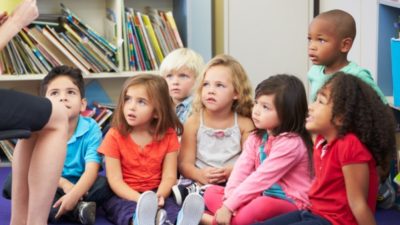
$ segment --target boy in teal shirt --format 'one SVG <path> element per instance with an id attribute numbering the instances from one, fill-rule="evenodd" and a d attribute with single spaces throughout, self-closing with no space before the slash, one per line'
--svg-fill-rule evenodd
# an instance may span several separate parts
<path id="1" fill-rule="evenodd" d="M 69 123 L 67 148 L 67 152 L 62 173 L 52 208 L 49 217 L 49 222 L 54 223 L 58 221 L 62 218 L 84 224 L 95 224 L 96 207 L 113 195 L 108 185 L 106 178 L 98 175 L 99 170 L 102 162 L 102 157 L 97 153 L 97 149 L 101 143 L 102 139 L 102 133 L 96 121 L 91 118 L 81 116 L 80 113 L 86 109 L 87 102 L 84 96 L 84 81 L 80 70 L 65 66 L 60 66 L 52 69 L 46 77 L 42 80 L 40 93 L 41 95 L 53 100 L 59 101 L 65 105 Z M 3 193 L 6 197 L 10 196 L 11 185 L 5 185 Z"/>
<path id="2" fill-rule="evenodd" d="M 356 25 L 353 17 L 349 14 L 341 10 L 332 10 L 320 14 L 312 21 L 309 27 L 308 38 L 309 43 L 308 52 L 309 57 L 313 64 L 308 73 L 308 79 L 310 83 L 310 101 L 314 100 L 318 91 L 325 83 L 329 79 L 331 75 L 339 71 L 350 74 L 360 78 L 374 89 L 380 97 L 384 103 L 388 103 L 382 92 L 376 84 L 368 70 L 359 66 L 355 62 L 348 61 L 347 56 L 352 46 L 356 33 Z"/>

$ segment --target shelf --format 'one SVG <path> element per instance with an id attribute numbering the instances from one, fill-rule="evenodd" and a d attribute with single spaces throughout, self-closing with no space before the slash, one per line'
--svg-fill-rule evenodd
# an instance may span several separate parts
<path id="1" fill-rule="evenodd" d="M 138 74 L 158 74 L 158 71 L 126 71 L 128 72 L 108 73 L 98 73 L 86 75 L 83 75 L 84 79 L 96 79 L 115 78 L 126 78 L 134 76 Z M 28 81 L 41 80 L 46 76 L 43 74 L 31 74 L 27 75 L 0 75 L 0 82 L 3 81 Z"/>
<path id="2" fill-rule="evenodd" d="M 400 1 L 396 0 L 397 1 L 393 0 L 380 0 L 379 3 L 383 5 L 386 5 L 391 7 L 400 8 Z"/>

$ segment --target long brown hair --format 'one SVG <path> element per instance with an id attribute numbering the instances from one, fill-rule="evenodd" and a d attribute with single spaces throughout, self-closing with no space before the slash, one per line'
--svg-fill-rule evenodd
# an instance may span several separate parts
<path id="1" fill-rule="evenodd" d="M 160 76 L 152 74 L 139 74 L 125 81 L 123 88 L 120 94 L 117 106 L 113 117 L 112 126 L 117 129 L 123 134 L 126 135 L 130 133 L 133 129 L 127 122 L 124 116 L 123 110 L 125 103 L 125 97 L 128 89 L 133 86 L 142 85 L 147 92 L 149 99 L 155 110 L 155 118 L 151 122 L 151 132 L 157 140 L 161 139 L 169 128 L 174 128 L 179 136 L 183 131 L 183 127 L 176 115 L 171 98 L 169 94 L 168 86 L 164 78 Z"/>

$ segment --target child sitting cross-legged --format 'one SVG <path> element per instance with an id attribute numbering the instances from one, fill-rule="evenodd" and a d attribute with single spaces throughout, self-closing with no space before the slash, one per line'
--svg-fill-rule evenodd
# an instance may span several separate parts
<path id="1" fill-rule="evenodd" d="M 102 205 L 109 221 L 117 225 L 127 225 L 132 224 L 137 225 L 162 224 L 169 221 L 178 225 L 197 225 L 204 210 L 204 203 L 202 197 L 197 194 L 190 195 L 184 203 L 181 210 L 170 195 L 172 186 L 177 182 L 177 156 L 180 145 L 177 137 L 182 131 L 182 126 L 176 115 L 169 95 L 167 82 L 159 75 L 141 74 L 128 79 L 123 86 L 113 118 L 112 125 L 98 151 L 105 155 L 106 176 L 115 195 Z"/>
<path id="2" fill-rule="evenodd" d="M 97 123 L 93 119 L 81 116 L 80 113 L 86 109 L 86 103 L 83 77 L 80 70 L 66 66 L 59 66 L 52 69 L 46 77 L 41 81 L 41 95 L 46 97 L 52 100 L 61 102 L 65 107 L 65 113 L 68 114 L 69 128 L 68 133 L 67 152 L 61 176 L 49 217 L 49 223 L 55 223 L 64 220 L 79 222 L 82 224 L 94 224 L 96 215 L 96 206 L 100 206 L 103 202 L 112 196 L 112 192 L 109 187 L 105 177 L 97 175 L 103 158 L 96 152 L 102 140 L 102 133 Z M 10 176 L 3 190 L 3 195 L 10 196 L 11 188 Z M 40 182 L 47 182 L 44 179 Z"/>

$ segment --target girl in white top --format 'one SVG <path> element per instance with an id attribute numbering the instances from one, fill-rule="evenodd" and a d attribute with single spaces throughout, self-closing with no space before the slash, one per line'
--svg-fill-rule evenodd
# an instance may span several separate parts
<path id="1" fill-rule="evenodd" d="M 184 127 L 184 131 L 181 142 L 181 149 L 179 155 L 179 171 L 182 176 L 195 182 L 200 185 L 211 184 L 224 184 L 227 180 L 232 170 L 234 163 L 240 154 L 242 144 L 254 127 L 251 117 L 252 99 L 252 89 L 247 75 L 245 71 L 238 61 L 232 57 L 227 55 L 218 55 L 212 59 L 206 66 L 204 71 L 199 78 L 198 86 L 193 104 L 193 113 L 188 119 Z"/>

